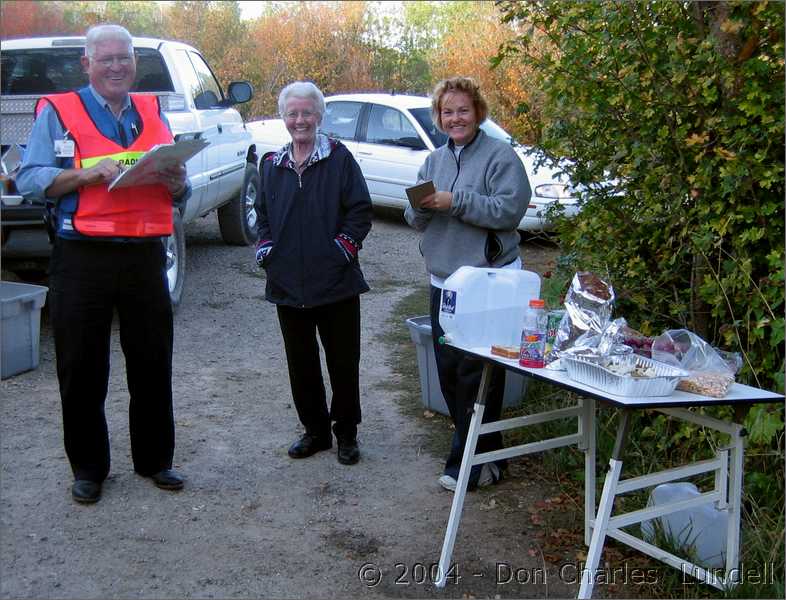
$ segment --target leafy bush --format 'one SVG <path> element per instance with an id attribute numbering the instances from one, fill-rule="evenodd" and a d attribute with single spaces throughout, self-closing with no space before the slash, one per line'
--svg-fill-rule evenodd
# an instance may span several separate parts
<path id="1" fill-rule="evenodd" d="M 521 60 L 530 66 L 543 93 L 541 146 L 552 156 L 570 156 L 569 175 L 587 188 L 579 217 L 561 225 L 561 242 L 575 261 L 571 268 L 600 271 L 612 280 L 619 299 L 616 312 L 646 333 L 658 333 L 667 328 L 689 328 L 714 344 L 743 353 L 745 360 L 740 379 L 758 386 L 783 390 L 784 346 L 784 4 L 772 2 L 737 2 L 697 3 L 598 0 L 594 2 L 500 2 L 504 20 L 530 25 L 528 32 L 505 43 L 496 61 Z M 747 422 L 754 440 L 772 444 L 783 425 L 782 408 L 755 407 Z M 530 40 L 545 35 L 552 44 L 531 46 Z"/>
<path id="2" fill-rule="evenodd" d="M 520 60 L 530 67 L 543 104 L 539 108 L 538 143 L 550 156 L 571 158 L 566 170 L 574 182 L 584 185 L 582 213 L 559 227 L 566 263 L 553 281 L 564 281 L 574 270 L 594 270 L 609 278 L 618 297 L 616 312 L 645 333 L 658 334 L 665 329 L 688 328 L 714 345 L 745 355 L 739 381 L 784 392 L 784 4 L 780 2 L 675 2 L 668 0 L 596 0 L 589 2 L 534 0 L 526 2 L 499 2 L 504 21 L 513 23 L 524 33 L 503 45 L 495 62 Z M 760 543 L 748 543 L 749 548 L 772 548 L 782 565 L 784 545 L 768 542 L 768 526 L 777 522 L 783 537 L 783 405 L 755 405 L 744 420 L 750 437 L 746 458 L 746 491 L 763 506 L 751 520 Z M 708 440 L 702 428 L 685 424 L 675 426 L 661 417 L 652 419 L 645 430 L 671 458 L 697 458 Z M 732 408 L 719 407 L 706 412 L 728 419 Z M 762 561 L 773 557 L 755 552 Z"/>

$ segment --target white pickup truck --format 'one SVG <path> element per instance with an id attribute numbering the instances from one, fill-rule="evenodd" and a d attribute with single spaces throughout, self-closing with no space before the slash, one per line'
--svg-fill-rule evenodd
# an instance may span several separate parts
<path id="1" fill-rule="evenodd" d="M 255 241 L 256 215 L 254 204 L 260 187 L 259 158 L 253 139 L 235 105 L 249 100 L 253 93 L 251 85 L 244 81 L 229 83 L 226 95 L 207 62 L 195 48 L 179 42 L 147 38 L 133 38 L 138 67 L 134 91 L 157 94 L 174 135 L 198 134 L 211 144 L 186 164 L 192 193 L 183 210 L 174 212 L 175 231 L 167 240 L 167 274 L 173 305 L 181 300 L 185 275 L 185 239 L 182 225 L 217 209 L 222 238 L 228 244 L 247 245 Z M 5 158 L 26 142 L 32 126 L 36 101 L 43 95 L 78 89 L 88 83 L 79 61 L 85 46 L 85 37 L 49 37 L 3 41 L 0 50 L 2 60 L 0 110 L 0 141 Z M 43 204 L 14 195 L 12 179 L 4 182 L 2 214 L 2 256 L 4 269 L 13 269 L 15 264 L 26 264 L 48 258 L 51 248 L 45 226 Z"/>

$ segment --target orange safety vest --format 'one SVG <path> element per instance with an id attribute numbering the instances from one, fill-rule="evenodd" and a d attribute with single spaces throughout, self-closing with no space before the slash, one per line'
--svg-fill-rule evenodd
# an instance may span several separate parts
<path id="1" fill-rule="evenodd" d="M 165 185 L 161 184 L 127 187 L 109 191 L 106 182 L 78 188 L 77 193 L 77 207 L 73 217 L 74 229 L 85 236 L 108 237 L 155 237 L 169 235 L 173 232 L 172 217 L 172 197 Z M 78 94 L 73 92 L 42 97 L 36 107 L 36 116 L 41 112 L 45 100 L 52 105 L 61 123 L 75 143 L 74 168 L 87 168 L 107 158 L 132 164 L 155 144 L 173 143 L 172 134 L 160 117 L 157 97 L 153 95 L 131 94 L 131 100 L 142 120 L 141 132 L 129 147 L 125 148 L 103 135 L 97 128 Z"/>

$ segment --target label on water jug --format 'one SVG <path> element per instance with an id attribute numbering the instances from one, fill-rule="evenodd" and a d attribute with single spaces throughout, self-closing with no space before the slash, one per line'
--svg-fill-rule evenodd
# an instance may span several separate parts
<path id="1" fill-rule="evenodd" d="M 541 331 L 524 330 L 522 334 L 520 350 L 519 364 L 524 367 L 541 368 L 545 366 L 545 350 L 546 336 L 545 332 Z"/>
<path id="2" fill-rule="evenodd" d="M 456 291 L 447 289 L 443 289 L 442 291 L 441 312 L 443 313 L 452 315 L 455 314 L 456 306 Z"/>

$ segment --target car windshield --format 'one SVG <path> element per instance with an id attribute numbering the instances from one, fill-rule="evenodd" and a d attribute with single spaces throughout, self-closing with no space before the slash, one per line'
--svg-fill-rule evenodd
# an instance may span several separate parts
<path id="1" fill-rule="evenodd" d="M 432 120 L 430 107 L 414 108 L 408 110 L 426 132 L 435 147 L 439 147 L 445 144 L 448 138 L 447 135 L 438 130 Z M 512 144 L 514 142 L 511 136 L 497 124 L 488 118 L 479 126 L 486 134 L 491 137 L 499 139 Z"/>

